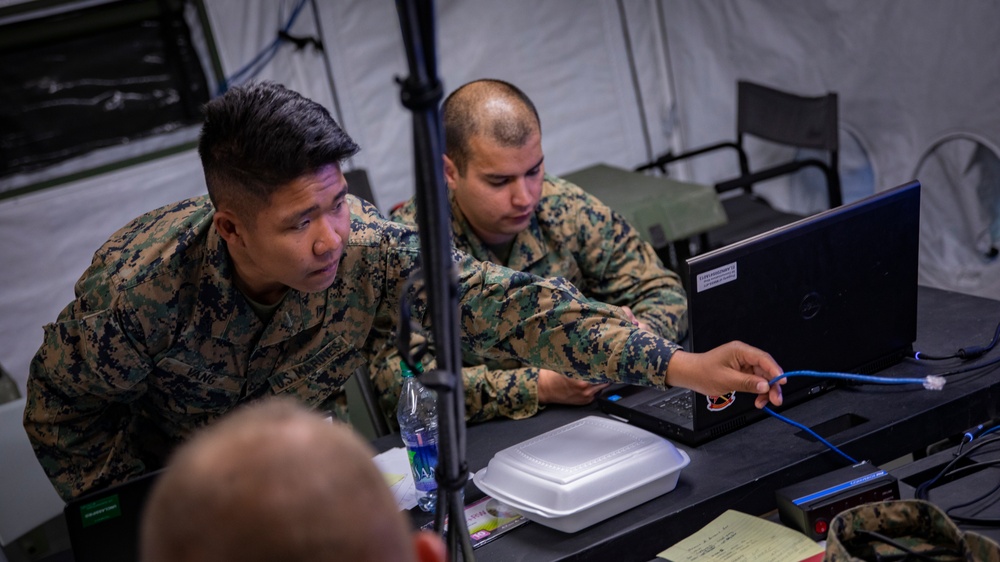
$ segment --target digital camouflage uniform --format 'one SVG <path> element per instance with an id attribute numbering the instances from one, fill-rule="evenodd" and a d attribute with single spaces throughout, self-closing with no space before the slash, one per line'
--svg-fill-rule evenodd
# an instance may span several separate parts
<path id="1" fill-rule="evenodd" d="M 135 219 L 112 236 L 98 252 L 75 288 L 77 296 L 44 331 L 44 342 L 30 366 L 24 424 L 39 461 L 63 499 L 126 480 L 162 466 L 170 451 L 194 430 L 247 401 L 270 395 L 291 395 L 309 406 L 343 412 L 343 383 L 357 367 L 370 361 L 392 336 L 402 290 L 419 257 L 419 241 L 414 229 L 382 219 L 374 207 L 351 197 L 351 233 L 335 282 L 327 290 L 307 295 L 290 289 L 268 323 L 263 324 L 233 283 L 233 273 L 224 242 L 212 226 L 213 209 L 207 195 L 166 206 Z M 545 280 L 477 261 L 457 251 L 453 257 L 458 264 L 463 347 L 498 359 L 522 357 L 553 369 L 582 373 L 595 382 L 614 379 L 663 386 L 667 363 L 677 346 L 633 328 L 616 308 L 587 303 L 574 287 L 558 280 Z M 412 318 L 425 324 L 426 303 L 412 290 Z"/>
<path id="2" fill-rule="evenodd" d="M 578 288 L 587 298 L 619 306 L 629 306 L 639 319 L 648 323 L 652 331 L 670 340 L 677 341 L 687 331 L 686 296 L 677 275 L 663 266 L 653 250 L 621 216 L 574 184 L 552 176 L 545 176 L 541 197 L 530 226 L 516 236 L 507 262 L 503 263 L 475 234 L 455 202 L 451 199 L 453 241 L 456 247 L 481 261 L 490 261 L 544 278 L 561 277 Z M 483 421 L 499 415 L 519 419 L 534 415 L 538 409 L 538 367 L 529 367 L 528 357 L 496 361 L 466 353 L 464 357 L 463 382 L 466 393 L 466 412 L 468 421 Z M 374 364 L 372 376 L 384 412 L 394 412 L 401 387 L 399 357 L 395 349 L 387 349 Z M 395 221 L 416 225 L 415 203 L 412 199 L 391 214 Z"/>
<path id="3" fill-rule="evenodd" d="M 872 531 L 891 538 L 912 550 L 922 552 L 943 548 L 954 549 L 955 555 L 941 554 L 933 555 L 932 559 L 944 562 L 960 561 L 965 562 L 1000 562 L 1000 546 L 988 538 L 974 533 L 961 531 L 945 513 L 929 502 L 918 500 L 900 500 L 865 504 L 839 513 L 831 523 L 828 534 L 825 562 L 854 562 L 864 560 L 875 560 L 877 556 L 889 556 L 903 553 L 899 549 L 887 544 L 864 537 L 862 531 Z"/>

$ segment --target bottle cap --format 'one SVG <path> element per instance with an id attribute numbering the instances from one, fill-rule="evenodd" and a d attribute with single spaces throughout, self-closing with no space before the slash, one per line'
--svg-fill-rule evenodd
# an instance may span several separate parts
<path id="1" fill-rule="evenodd" d="M 404 360 L 400 360 L 400 366 L 402 373 L 403 378 L 412 377 L 414 376 L 414 372 L 412 371 Z M 422 373 L 423 371 L 422 363 L 417 361 L 416 365 L 417 373 Z"/>

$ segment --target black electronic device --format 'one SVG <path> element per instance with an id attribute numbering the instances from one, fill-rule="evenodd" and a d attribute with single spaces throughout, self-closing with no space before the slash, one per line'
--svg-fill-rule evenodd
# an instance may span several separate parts
<path id="1" fill-rule="evenodd" d="M 836 515 L 845 510 L 862 504 L 899 499 L 898 483 L 895 477 L 865 461 L 775 491 L 780 520 L 787 526 L 798 530 L 815 540 L 821 540 L 826 538 L 830 522 Z"/>
<path id="2" fill-rule="evenodd" d="M 139 527 L 145 503 L 154 484 L 164 469 L 160 469 L 102 490 L 96 491 L 69 501 L 64 509 L 74 560 L 78 562 L 131 562 L 139 560 Z"/>
<path id="3" fill-rule="evenodd" d="M 685 350 L 703 353 L 735 339 L 768 351 L 785 371 L 804 370 L 864 373 L 869 374 L 891 366 L 912 353 L 912 342 L 916 339 L 917 281 L 919 245 L 920 183 L 914 181 L 687 260 L 689 334 Z M 722 396 L 709 396 L 679 387 L 663 390 L 650 387 L 612 385 L 597 398 L 603 412 L 691 446 L 728 433 L 766 415 L 754 406 L 754 395 L 733 392 Z M 835 387 L 836 380 L 794 376 L 782 388 L 785 407 L 797 404 Z"/>

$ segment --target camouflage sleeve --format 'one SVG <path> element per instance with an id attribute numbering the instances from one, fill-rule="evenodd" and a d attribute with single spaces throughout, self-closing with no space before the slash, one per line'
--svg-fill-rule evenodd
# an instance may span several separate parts
<path id="1" fill-rule="evenodd" d="M 490 369 L 483 365 L 462 368 L 462 372 L 466 406 L 466 420 L 470 422 L 481 422 L 501 416 L 516 419 L 524 419 L 538 412 L 538 368 Z M 380 407 L 388 416 L 393 417 L 401 390 L 400 355 L 394 347 L 388 346 L 375 359 L 371 373 L 374 385 L 379 395 Z M 417 347 L 424 337 L 413 333 L 413 348 Z M 436 367 L 436 362 L 432 359 L 424 362 L 426 370 Z"/>
<path id="2" fill-rule="evenodd" d="M 523 419 L 536 414 L 539 408 L 538 395 L 538 368 L 526 367 L 507 369 L 494 369 L 481 364 L 463 368 L 463 385 L 466 401 L 466 420 L 472 422 L 484 421 L 502 416 L 514 419 Z M 401 388 L 400 356 L 393 345 L 383 349 L 373 362 L 372 376 L 374 385 L 379 395 L 382 411 L 393 417 Z M 403 205 L 393 210 L 390 217 L 396 222 L 411 225 L 415 223 L 415 204 L 412 198 Z M 424 340 L 419 334 L 413 334 L 412 346 L 414 350 Z M 433 368 L 433 360 L 426 364 L 424 368 Z M 482 362 L 477 358 L 476 363 Z"/>
<path id="3" fill-rule="evenodd" d="M 535 415 L 539 410 L 538 395 L 538 369 L 533 367 L 512 369 L 491 369 L 484 365 L 463 368 L 463 381 L 466 391 L 466 419 L 471 422 L 479 422 L 502 416 L 514 419 L 524 419 Z"/>
<path id="4" fill-rule="evenodd" d="M 56 322 L 45 327 L 43 344 L 32 361 L 27 386 L 24 426 L 38 459 L 60 496 L 67 500 L 95 488 L 101 488 L 145 473 L 144 463 L 133 456 L 122 439 L 128 419 L 127 404 L 143 392 L 145 377 L 151 370 L 150 360 L 137 350 L 135 341 L 124 326 L 120 315 L 109 309 L 92 309 L 108 304 L 99 297 L 87 299 L 81 297 L 66 307 Z M 76 290 L 88 289 L 83 279 Z"/>
<path id="5" fill-rule="evenodd" d="M 649 332 L 636 329 L 622 314 L 619 308 L 586 299 L 577 288 L 560 278 L 542 279 L 527 273 L 518 272 L 456 252 L 459 274 L 463 344 L 473 353 L 497 360 L 514 359 L 535 367 L 549 369 L 591 382 L 615 381 L 664 387 L 667 364 L 679 345 Z"/>
<path id="6" fill-rule="evenodd" d="M 394 420 L 402 385 L 402 374 L 400 364 L 401 358 L 394 344 L 383 345 L 371 363 L 369 374 L 378 397 L 379 406 L 387 419 Z M 413 338 L 423 338 L 417 334 L 413 334 Z"/>
<path id="7" fill-rule="evenodd" d="M 638 233 L 622 216 L 585 192 L 579 209 L 566 215 L 575 218 L 572 230 L 578 238 L 582 254 L 577 260 L 587 279 L 587 288 L 581 287 L 591 298 L 619 306 L 629 306 L 638 319 L 646 322 L 654 332 L 670 340 L 677 341 L 684 337 L 687 331 L 687 298 L 678 274 L 664 267 L 651 245 L 641 239 Z M 558 183 L 564 181 L 557 178 L 550 178 Z"/>
<path id="8" fill-rule="evenodd" d="M 560 278 L 543 279 L 529 273 L 519 272 L 488 262 L 481 262 L 459 250 L 453 250 L 452 261 L 457 271 L 460 325 L 463 353 L 500 361 L 512 360 L 532 367 L 549 369 L 590 382 L 617 382 L 664 387 L 668 362 L 680 346 L 651 332 L 637 329 L 624 315 L 619 307 L 589 300 L 573 285 Z M 400 298 L 419 261 L 419 247 L 414 229 L 395 223 L 383 224 L 383 261 L 371 283 L 384 288 L 376 317 L 377 337 L 371 337 L 364 347 L 371 352 L 372 365 L 386 345 L 396 345 L 390 324 L 398 317 Z M 408 297 L 411 317 L 429 331 L 431 320 L 425 295 L 416 286 L 410 287 Z"/>

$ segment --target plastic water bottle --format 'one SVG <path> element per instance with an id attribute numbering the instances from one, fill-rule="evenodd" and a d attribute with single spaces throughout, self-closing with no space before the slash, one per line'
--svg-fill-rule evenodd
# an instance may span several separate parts
<path id="1" fill-rule="evenodd" d="M 402 389 L 397 409 L 397 417 L 402 438 L 406 447 L 414 479 L 419 507 L 426 512 L 435 511 L 437 497 L 437 483 L 435 479 L 435 473 L 438 457 L 438 425 L 436 405 L 436 392 L 422 385 L 405 363 L 401 362 L 403 378 Z"/>

